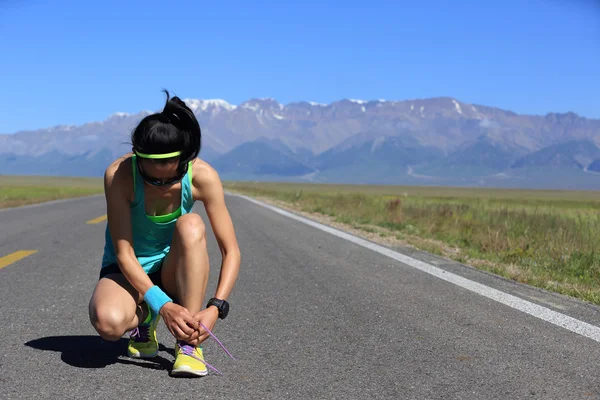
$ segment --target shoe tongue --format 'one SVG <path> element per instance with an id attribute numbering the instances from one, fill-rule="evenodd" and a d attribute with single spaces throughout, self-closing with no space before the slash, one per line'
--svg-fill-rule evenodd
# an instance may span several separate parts
<path id="1" fill-rule="evenodd" d="M 131 332 L 131 337 L 137 342 L 144 342 L 148 341 L 149 337 L 149 328 L 148 326 L 140 325 Z"/>
<path id="2" fill-rule="evenodd" d="M 195 348 L 196 347 L 189 344 L 188 343 L 183 341 L 179 341 L 178 343 L 180 347 L 185 348 L 189 348 L 187 349 L 194 350 Z"/>
<path id="3" fill-rule="evenodd" d="M 152 320 L 152 311 L 148 305 L 147 306 L 148 313 L 147 317 L 143 323 L 143 325 L 149 325 Z"/>

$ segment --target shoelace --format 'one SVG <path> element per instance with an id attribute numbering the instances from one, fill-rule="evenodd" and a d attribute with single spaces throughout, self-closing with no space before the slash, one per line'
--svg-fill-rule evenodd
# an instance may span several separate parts
<path id="1" fill-rule="evenodd" d="M 177 342 L 183 354 L 190 356 L 205 364 L 208 367 L 212 369 L 220 375 L 224 375 L 221 372 L 204 360 L 201 359 L 194 354 L 195 347 L 192 346 L 185 343 Z M 199 323 L 220 346 L 233 360 L 236 360 L 215 335 L 203 324 L 200 321 Z"/>
<path id="2" fill-rule="evenodd" d="M 147 342 L 149 339 L 149 325 L 141 325 L 130 331 L 130 338 L 134 340 L 136 342 Z"/>

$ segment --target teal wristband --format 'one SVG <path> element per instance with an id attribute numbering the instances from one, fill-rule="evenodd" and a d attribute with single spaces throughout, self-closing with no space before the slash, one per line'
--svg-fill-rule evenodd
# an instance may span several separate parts
<path id="1" fill-rule="evenodd" d="M 158 314 L 163 305 L 168 302 L 172 302 L 172 299 L 167 296 L 158 286 L 154 285 L 144 294 L 144 299 L 154 313 Z"/>

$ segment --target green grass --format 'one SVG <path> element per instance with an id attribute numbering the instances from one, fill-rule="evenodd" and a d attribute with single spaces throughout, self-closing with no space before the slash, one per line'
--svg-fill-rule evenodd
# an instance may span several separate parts
<path id="1" fill-rule="evenodd" d="M 81 178 L 59 177 L 21 176 L 0 176 L 0 208 L 5 208 L 37 203 L 60 199 L 84 196 L 103 193 L 103 182 L 101 178 Z"/>
<path id="2" fill-rule="evenodd" d="M 554 191 L 419 187 L 300 184 L 229 182 L 224 185 L 229 190 L 283 201 L 292 207 L 304 211 L 332 216 L 337 221 L 353 226 L 377 226 L 406 240 L 426 251 L 442 254 L 444 246 L 459 250 L 450 257 L 512 279 L 600 304 L 600 192 Z"/>

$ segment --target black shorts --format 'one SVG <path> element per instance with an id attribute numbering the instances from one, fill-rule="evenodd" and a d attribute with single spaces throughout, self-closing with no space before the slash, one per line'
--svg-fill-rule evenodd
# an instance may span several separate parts
<path id="1" fill-rule="evenodd" d="M 153 283 L 153 284 L 157 286 L 167 294 L 171 298 L 172 298 L 174 303 L 179 304 L 175 296 L 167 292 L 162 283 L 161 275 L 161 271 L 160 269 L 156 271 L 149 274 L 148 275 Z M 99 280 L 106 276 L 110 274 L 122 274 L 121 270 L 117 263 L 114 263 L 100 269 Z"/>

